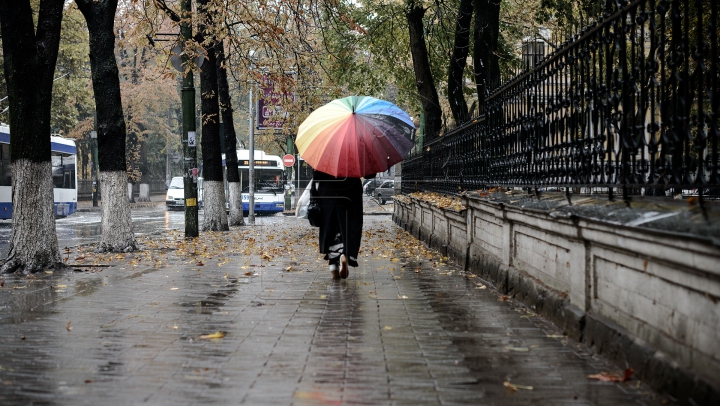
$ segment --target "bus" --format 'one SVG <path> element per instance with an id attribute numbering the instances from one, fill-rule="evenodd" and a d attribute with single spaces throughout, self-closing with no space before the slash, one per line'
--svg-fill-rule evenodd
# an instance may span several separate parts
<path id="1" fill-rule="evenodd" d="M 284 198 L 285 168 L 280 157 L 276 155 L 268 155 L 264 151 L 254 150 L 254 213 L 261 215 L 269 215 L 284 211 Z M 239 172 L 242 189 L 242 196 L 243 212 L 246 216 L 249 211 L 249 150 L 243 149 L 237 149 L 237 155 Z M 226 196 L 229 196 L 228 187 L 226 181 Z M 226 161 L 223 158 L 223 167 Z"/>
<path id="2" fill-rule="evenodd" d="M 52 179 L 54 186 L 54 211 L 56 218 L 64 217 L 74 213 L 77 209 L 77 191 L 76 156 L 77 152 L 74 140 L 51 136 Z M 0 219 L 12 219 L 11 167 L 10 150 L 10 131 L 8 126 L 0 123 Z"/>

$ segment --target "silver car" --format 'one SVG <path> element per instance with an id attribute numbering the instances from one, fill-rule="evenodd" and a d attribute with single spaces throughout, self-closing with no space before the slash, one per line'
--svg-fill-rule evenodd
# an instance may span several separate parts
<path id="1" fill-rule="evenodd" d="M 380 204 L 384 204 L 393 197 L 395 193 L 394 182 L 393 180 L 387 180 L 374 190 L 373 194 L 377 200 Z"/>

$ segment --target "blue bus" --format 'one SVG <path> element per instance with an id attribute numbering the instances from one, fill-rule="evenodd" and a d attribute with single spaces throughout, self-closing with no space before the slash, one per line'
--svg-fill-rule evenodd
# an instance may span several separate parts
<path id="1" fill-rule="evenodd" d="M 56 217 L 65 217 L 77 211 L 77 178 L 76 169 L 77 153 L 75 140 L 52 136 L 51 141 L 52 176 L 54 187 L 54 212 Z M 12 219 L 12 205 L 10 145 L 10 131 L 8 126 L 0 123 L 0 219 Z"/>

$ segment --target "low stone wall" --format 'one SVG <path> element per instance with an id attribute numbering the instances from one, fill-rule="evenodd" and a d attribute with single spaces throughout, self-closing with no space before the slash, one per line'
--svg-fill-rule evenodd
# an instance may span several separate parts
<path id="1" fill-rule="evenodd" d="M 498 290 L 520 300 L 561 327 L 568 336 L 584 342 L 620 364 L 634 368 L 636 377 L 675 397 L 683 404 L 720 404 L 720 249 L 705 239 L 659 231 L 619 225 L 575 216 L 556 218 L 551 211 L 529 209 L 472 198 L 464 198 L 465 210 L 457 211 L 435 207 L 425 201 L 410 198 L 395 202 L 393 220 L 413 235 L 495 285 Z"/>

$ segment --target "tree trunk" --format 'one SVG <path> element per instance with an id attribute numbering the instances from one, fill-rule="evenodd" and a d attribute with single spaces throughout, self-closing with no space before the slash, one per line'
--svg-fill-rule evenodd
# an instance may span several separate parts
<path id="1" fill-rule="evenodd" d="M 85 18 L 89 32 L 90 56 L 93 88 L 97 114 L 97 127 L 98 157 L 103 204 L 102 213 L 102 238 L 98 247 L 99 251 L 124 252 L 135 250 L 137 246 L 133 233 L 127 191 L 126 152 L 126 127 L 123 115 L 118 70 L 114 52 L 115 41 L 114 20 L 118 0 L 76 0 L 78 7 Z"/>
<path id="2" fill-rule="evenodd" d="M 209 0 L 200 0 L 197 5 L 201 11 L 202 19 L 205 26 L 201 25 L 197 38 L 198 42 L 205 45 L 207 54 L 205 62 L 206 66 L 201 69 L 201 86 L 202 138 L 201 142 L 203 163 L 203 194 L 204 216 L 202 231 L 225 231 L 229 230 L 227 215 L 225 209 L 225 200 L 224 196 L 222 162 L 219 128 L 219 113 L 218 86 L 216 62 L 216 43 L 213 39 L 209 44 L 205 40 L 204 32 L 211 23 L 211 16 L 204 10 Z"/>
<path id="3" fill-rule="evenodd" d="M 226 61 L 223 44 L 218 44 L 216 50 L 217 66 L 218 91 L 220 106 L 220 110 L 224 127 L 224 134 L 219 135 L 225 139 L 225 160 L 226 176 L 229 188 L 229 217 L 228 221 L 230 226 L 244 226 L 244 221 L 242 207 L 241 189 L 237 156 L 237 141 L 233 118 L 233 112 L 232 103 L 229 92 L 229 87 L 227 79 L 227 73 L 225 65 Z"/>
<path id="4" fill-rule="evenodd" d="M 436 138 L 440 133 L 442 122 L 442 112 L 440 106 L 437 92 L 429 62 L 429 58 L 425 42 L 423 18 L 425 11 L 421 6 L 412 1 L 406 14 L 409 30 L 410 45 L 416 82 L 422 106 L 425 119 L 425 138 L 426 142 Z"/>
<path id="5" fill-rule="evenodd" d="M 64 0 L 44 0 L 40 2 L 36 31 L 30 2 L 24 1 L 0 0 L 0 28 L 2 35 L 4 70 L 8 95 L 11 136 L 11 160 L 13 225 L 8 256 L 0 271 L 7 274 L 18 270 L 28 273 L 62 265 L 55 228 L 50 139 L 50 116 L 53 79 L 58 52 Z"/>
<path id="6" fill-rule="evenodd" d="M 128 195 L 128 190 L 127 173 L 124 171 L 117 171 L 113 172 L 100 170 L 100 180 L 101 194 L 103 198 L 102 211 L 102 220 L 101 224 L 102 232 L 102 238 L 97 251 L 106 252 L 129 252 L 137 249 L 137 245 L 132 228 L 132 223 Z"/>
<path id="7" fill-rule="evenodd" d="M 457 125 L 467 122 L 470 119 L 464 93 L 464 73 L 467 57 L 469 52 L 470 28 L 472 22 L 473 0 L 460 0 L 456 25 L 453 52 L 448 70 L 448 99 L 453 116 Z"/>
<path id="8" fill-rule="evenodd" d="M 473 53 L 475 77 L 478 99 L 478 110 L 480 114 L 484 114 L 485 110 L 485 101 L 490 92 L 500 84 L 500 77 L 499 64 L 497 53 L 499 30 L 500 0 L 474 0 L 475 13 L 474 42 L 474 55 Z"/>

